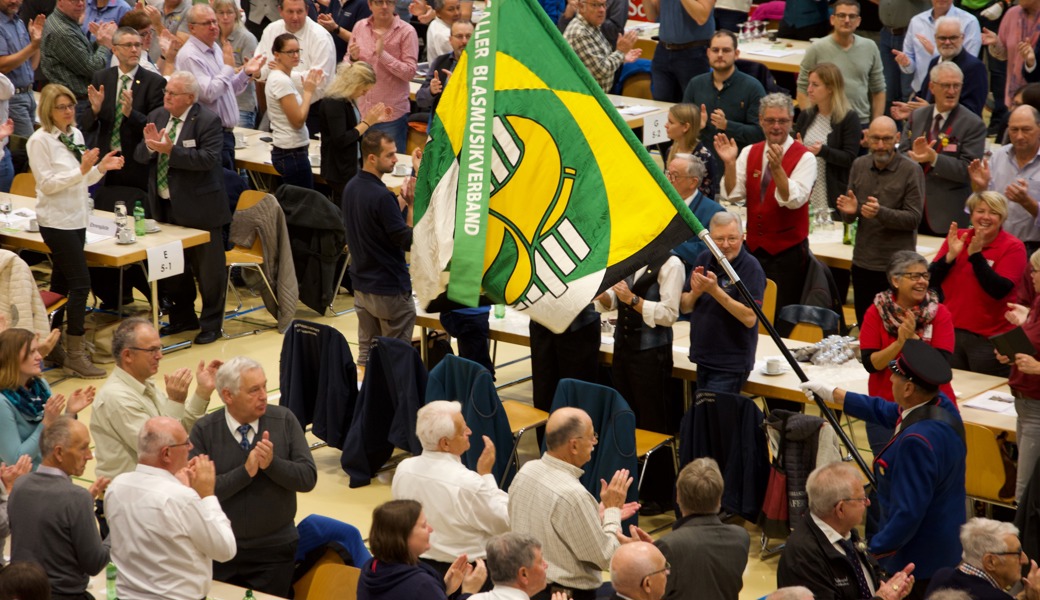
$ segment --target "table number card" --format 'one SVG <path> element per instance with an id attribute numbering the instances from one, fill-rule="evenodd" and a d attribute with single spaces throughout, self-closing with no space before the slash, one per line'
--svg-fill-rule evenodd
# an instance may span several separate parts
<path id="1" fill-rule="evenodd" d="M 147 259 L 148 281 L 155 281 L 184 273 L 184 257 L 182 244 L 179 240 L 147 249 Z"/>

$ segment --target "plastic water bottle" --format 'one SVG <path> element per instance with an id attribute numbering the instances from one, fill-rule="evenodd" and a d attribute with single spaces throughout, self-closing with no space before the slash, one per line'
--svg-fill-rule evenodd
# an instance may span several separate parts
<path id="1" fill-rule="evenodd" d="M 137 200 L 133 211 L 134 221 L 134 228 L 136 236 L 140 237 L 146 235 L 145 211 L 140 200 Z"/>
<path id="2" fill-rule="evenodd" d="M 255 600 L 255 598 L 254 594 L 252 590 L 247 590 L 243 598 L 243 600 Z"/>
<path id="3" fill-rule="evenodd" d="M 493 307 L 493 314 L 496 319 L 501 319 L 505 317 L 505 304 L 495 304 Z"/>
<path id="4" fill-rule="evenodd" d="M 116 600 L 117 596 L 116 588 L 117 568 L 113 562 L 110 562 L 106 567 L 105 574 L 106 572 L 106 594 L 107 600 Z"/>

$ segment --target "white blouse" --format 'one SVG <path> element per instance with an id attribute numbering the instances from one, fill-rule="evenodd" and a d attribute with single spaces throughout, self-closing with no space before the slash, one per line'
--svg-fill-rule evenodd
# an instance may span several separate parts
<path id="1" fill-rule="evenodd" d="M 40 127 L 29 139 L 26 148 L 30 166 L 35 178 L 38 203 L 36 209 L 39 226 L 66 230 L 85 229 L 89 222 L 88 199 L 88 187 L 103 177 L 96 164 L 85 176 L 80 172 L 80 162 L 73 153 L 59 138 L 60 133 L 56 128 L 49 132 Z M 84 137 L 76 127 L 70 127 L 73 140 L 78 145 L 84 145 Z"/>

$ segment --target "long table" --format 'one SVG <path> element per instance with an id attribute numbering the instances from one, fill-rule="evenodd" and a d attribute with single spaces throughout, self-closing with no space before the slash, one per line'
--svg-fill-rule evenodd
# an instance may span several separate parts
<path id="1" fill-rule="evenodd" d="M 783 38 L 779 38 L 775 43 L 764 40 L 739 43 L 740 58 L 757 62 L 762 64 L 774 72 L 799 73 L 801 61 L 804 57 L 805 51 L 811 44 L 810 42 Z M 638 38 L 635 47 L 643 51 L 641 57 L 648 59 L 652 58 L 659 43 L 655 38 L 659 31 L 658 24 L 629 20 L 626 26 L 626 31 L 634 29 L 638 31 Z"/>

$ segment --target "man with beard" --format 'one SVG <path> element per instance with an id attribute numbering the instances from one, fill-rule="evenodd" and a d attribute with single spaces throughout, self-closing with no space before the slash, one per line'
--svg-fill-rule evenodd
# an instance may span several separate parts
<path id="1" fill-rule="evenodd" d="M 981 118 L 960 104 L 960 96 L 964 81 L 962 70 L 952 62 L 942 62 L 934 67 L 930 74 L 929 88 L 935 99 L 935 103 L 913 111 L 904 130 L 900 151 L 919 164 L 925 176 L 925 211 L 920 227 L 921 233 L 943 236 L 949 231 L 950 223 L 955 221 L 962 227 L 967 226 L 967 214 L 963 208 L 971 190 L 967 166 L 974 160 L 980 158 L 985 150 L 986 126 Z"/>
<path id="2" fill-rule="evenodd" d="M 696 105 L 701 107 L 701 141 L 709 145 L 716 134 L 724 132 L 736 140 L 739 148 L 763 140 L 762 131 L 757 122 L 760 100 L 765 94 L 763 84 L 756 79 L 736 69 L 735 62 L 739 57 L 737 36 L 730 31 L 720 30 L 715 33 L 709 44 L 708 55 L 712 71 L 694 77 L 686 87 L 682 102 Z"/>
<path id="3" fill-rule="evenodd" d="M 851 166 L 848 192 L 837 197 L 837 206 L 846 222 L 859 221 L 853 253 L 851 272 L 852 282 L 855 291 L 855 307 L 857 322 L 862 323 L 865 313 L 874 300 L 875 295 L 888 287 L 886 272 L 888 262 L 893 253 L 900 250 L 914 250 L 916 246 L 916 232 L 922 217 L 924 202 L 924 176 L 915 163 L 906 156 L 896 152 L 895 147 L 899 134 L 895 123 L 890 117 L 882 116 L 873 120 L 867 132 L 869 154 L 856 159 Z"/>

